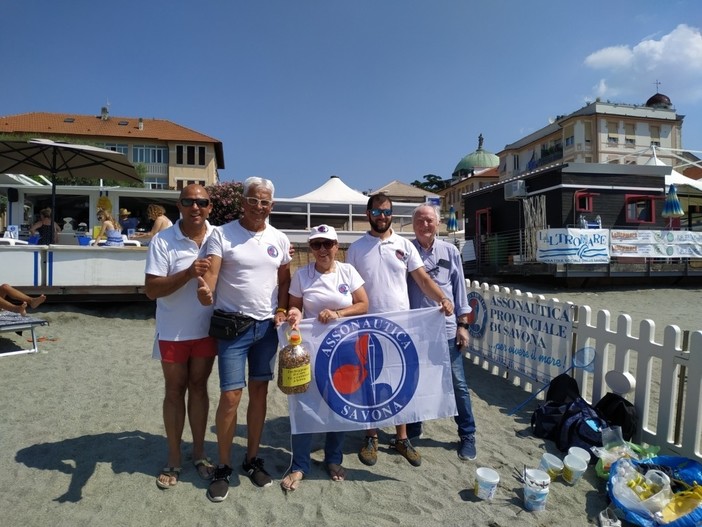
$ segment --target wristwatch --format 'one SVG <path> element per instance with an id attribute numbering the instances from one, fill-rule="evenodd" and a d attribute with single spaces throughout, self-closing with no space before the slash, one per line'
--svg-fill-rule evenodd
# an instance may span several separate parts
<path id="1" fill-rule="evenodd" d="M 468 330 L 470 326 L 470 324 L 463 322 L 458 322 L 457 325 L 459 327 Z"/>

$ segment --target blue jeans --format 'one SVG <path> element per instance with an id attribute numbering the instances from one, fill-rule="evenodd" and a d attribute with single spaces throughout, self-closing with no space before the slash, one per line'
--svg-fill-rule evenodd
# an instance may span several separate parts
<path id="1" fill-rule="evenodd" d="M 293 455 L 291 471 L 300 471 L 304 474 L 309 475 L 311 459 L 310 454 L 314 433 L 292 434 L 292 447 Z M 343 446 L 344 432 L 326 432 L 324 462 L 327 464 L 332 463 L 341 465 L 343 460 L 343 455 L 342 450 Z"/>
<path id="2" fill-rule="evenodd" d="M 464 364 L 464 358 L 462 354 L 456 346 L 456 339 L 448 339 L 448 344 L 450 356 L 452 372 L 452 380 L 458 414 L 454 417 L 455 421 L 458 426 L 458 433 L 459 437 L 473 435 L 476 429 L 475 421 L 473 415 L 470 395 L 466 379 Z"/>
<path id="3" fill-rule="evenodd" d="M 273 371 L 278 343 L 277 331 L 272 318 L 261 321 L 255 321 L 245 332 L 231 340 L 218 339 L 218 364 L 220 383 L 220 388 L 222 392 L 241 389 L 246 386 L 246 367 L 248 359 L 248 379 L 256 381 L 269 381 L 273 379 Z"/>

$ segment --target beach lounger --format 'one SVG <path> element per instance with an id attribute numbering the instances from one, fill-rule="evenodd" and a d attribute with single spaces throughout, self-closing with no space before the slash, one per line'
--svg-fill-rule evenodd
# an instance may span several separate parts
<path id="1" fill-rule="evenodd" d="M 31 337 L 32 349 L 22 349 L 14 351 L 0 352 L 0 357 L 38 352 L 38 346 L 35 331 L 35 327 L 39 326 L 48 325 L 47 321 L 2 310 L 0 310 L 0 333 L 9 331 L 21 333 L 23 331 L 27 330 L 31 332 Z"/>

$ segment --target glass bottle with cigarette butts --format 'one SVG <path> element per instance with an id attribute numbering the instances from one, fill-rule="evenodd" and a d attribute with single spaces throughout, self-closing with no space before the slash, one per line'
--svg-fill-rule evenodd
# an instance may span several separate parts
<path id="1" fill-rule="evenodd" d="M 287 334 L 288 340 L 288 344 L 280 350 L 279 355 L 278 382 L 278 386 L 283 393 L 288 394 L 304 393 L 307 389 L 311 381 L 311 376 L 310 355 L 302 341 L 302 337 L 299 330 L 293 330 Z"/>

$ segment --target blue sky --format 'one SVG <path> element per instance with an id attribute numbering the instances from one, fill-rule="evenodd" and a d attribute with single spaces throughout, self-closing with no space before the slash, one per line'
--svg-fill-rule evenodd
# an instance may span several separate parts
<path id="1" fill-rule="evenodd" d="M 360 192 L 377 188 L 395 179 L 409 183 L 431 173 L 447 179 L 461 158 L 477 148 L 477 136 L 483 133 L 485 149 L 494 152 L 549 123 L 549 118 L 573 112 L 594 98 L 642 105 L 657 89 L 670 97 L 678 113 L 684 115 L 683 147 L 702 151 L 702 3 L 697 0 L 634 0 L 577 2 L 549 0 L 197 0 L 159 0 L 108 2 L 89 0 L 3 0 L 0 48 L 4 50 L 1 115 L 39 111 L 96 115 L 108 101 L 111 115 L 167 119 L 223 141 L 226 165 L 221 179 L 241 181 L 252 174 L 273 179 L 278 197 L 292 197 L 311 191 L 335 175 Z"/>

